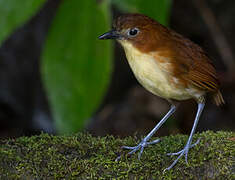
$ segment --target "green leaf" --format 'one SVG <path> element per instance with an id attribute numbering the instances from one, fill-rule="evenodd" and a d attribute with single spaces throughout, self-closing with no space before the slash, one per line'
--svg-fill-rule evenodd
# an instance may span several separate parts
<path id="1" fill-rule="evenodd" d="M 43 4 L 46 0 L 0 0 L 0 46 L 6 38 L 18 27 L 24 23 L 32 17 L 38 10 Z"/>
<path id="2" fill-rule="evenodd" d="M 112 0 L 113 4 L 118 7 L 121 11 L 131 13 L 141 13 L 149 16 L 155 19 L 160 23 L 166 25 L 168 24 L 169 19 L 170 11 L 172 0 Z"/>
<path id="3" fill-rule="evenodd" d="M 111 69 L 112 49 L 110 41 L 99 41 L 98 36 L 110 28 L 109 0 L 104 0 L 100 2 L 93 0 L 64 0 L 61 4 L 51 27 L 42 57 L 42 74 L 44 83 L 48 94 L 51 107 L 58 131 L 61 133 L 75 132 L 83 128 L 87 121 L 97 109 L 106 91 L 110 77 Z"/>

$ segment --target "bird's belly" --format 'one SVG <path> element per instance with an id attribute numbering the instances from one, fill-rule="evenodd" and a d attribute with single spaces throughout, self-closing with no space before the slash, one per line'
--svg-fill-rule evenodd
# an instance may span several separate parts
<path id="1" fill-rule="evenodd" d="M 186 89 L 182 88 L 175 88 L 177 87 L 173 84 L 175 83 L 170 82 L 171 75 L 160 66 L 154 59 L 147 55 L 136 56 L 134 57 L 131 55 L 127 54 L 127 58 L 131 68 L 133 71 L 137 79 L 147 90 L 156 95 L 166 99 L 170 99 L 183 100 L 188 99 L 193 97 L 188 93 Z"/>

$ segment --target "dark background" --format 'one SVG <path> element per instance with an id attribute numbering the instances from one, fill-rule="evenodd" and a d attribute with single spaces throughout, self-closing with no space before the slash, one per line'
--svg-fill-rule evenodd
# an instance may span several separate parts
<path id="1" fill-rule="evenodd" d="M 19 29 L 5 41 L 0 49 L 0 137 L 14 137 L 37 134 L 42 131 L 50 133 L 56 133 L 52 118 L 48 104 L 46 93 L 43 87 L 40 76 L 40 55 L 49 27 L 60 1 L 49 0 L 35 17 L 29 22 Z M 99 109 L 90 120 L 86 130 L 95 135 L 100 135 L 111 134 L 121 136 L 132 135 L 137 133 L 137 135 L 143 135 L 153 128 L 163 115 L 168 111 L 169 107 L 166 101 L 151 94 L 139 85 L 131 71 L 127 62 L 123 51 L 119 45 L 115 43 L 115 51 L 114 70 L 110 86 L 107 94 L 102 104 Z M 227 53 L 226 48 L 218 49 L 218 44 L 223 44 L 218 41 L 215 43 L 216 38 L 220 36 L 214 31 L 209 29 L 213 21 L 206 22 L 203 18 L 203 12 L 208 13 L 207 8 L 206 10 L 191 1 L 181 0 L 173 1 L 169 27 L 189 38 L 204 48 L 208 53 L 212 59 L 218 71 L 222 83 L 221 88 L 226 104 L 222 107 L 217 107 L 208 99 L 206 107 L 200 120 L 197 131 L 209 130 L 234 130 L 235 126 L 234 122 L 235 116 L 235 78 L 234 74 L 235 68 L 228 65 L 226 57 Z M 234 19 L 235 15 L 235 0 L 211 0 L 206 2 L 216 21 L 216 24 L 222 32 L 223 37 L 227 40 L 227 44 L 233 53 L 235 49 L 235 23 Z M 191 101 L 187 101 L 182 103 L 178 110 L 172 118 L 167 121 L 159 131 L 157 135 L 165 135 L 177 133 L 189 133 L 191 129 L 197 107 L 195 102 Z M 113 16 L 116 17 L 120 12 L 113 8 Z"/>

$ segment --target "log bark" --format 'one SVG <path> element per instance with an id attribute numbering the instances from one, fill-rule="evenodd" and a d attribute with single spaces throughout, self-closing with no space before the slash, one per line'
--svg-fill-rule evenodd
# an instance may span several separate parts
<path id="1" fill-rule="evenodd" d="M 163 173 L 163 170 L 169 166 L 176 157 L 167 156 L 166 153 L 171 152 L 176 152 L 183 148 L 187 140 L 188 136 L 184 135 L 177 135 L 166 137 L 162 137 L 159 143 L 145 148 L 141 161 L 138 160 L 137 153 L 128 158 L 125 153 L 129 151 L 119 149 L 123 145 L 135 146 L 140 140 L 129 136 L 123 140 L 112 136 L 100 137 L 94 137 L 86 133 L 82 133 L 66 136 L 54 136 L 46 134 L 42 134 L 38 136 L 27 137 L 23 137 L 16 139 L 0 140 L 0 179 L 114 179 L 207 179 L 235 179 L 235 132 L 217 132 L 207 131 L 194 136 L 193 143 L 199 138 L 201 143 L 189 150 L 188 161 L 187 165 L 183 157 L 172 170 Z M 114 161 L 118 155 L 122 155 L 121 161 L 117 162 Z"/>

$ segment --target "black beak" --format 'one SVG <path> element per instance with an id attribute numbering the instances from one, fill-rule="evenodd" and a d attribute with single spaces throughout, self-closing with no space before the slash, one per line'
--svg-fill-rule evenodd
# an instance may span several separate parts
<path id="1" fill-rule="evenodd" d="M 116 30 L 112 30 L 108 32 L 107 32 L 100 36 L 99 35 L 99 39 L 103 40 L 110 39 L 121 39 L 122 38 L 121 34 L 119 34 Z"/>

